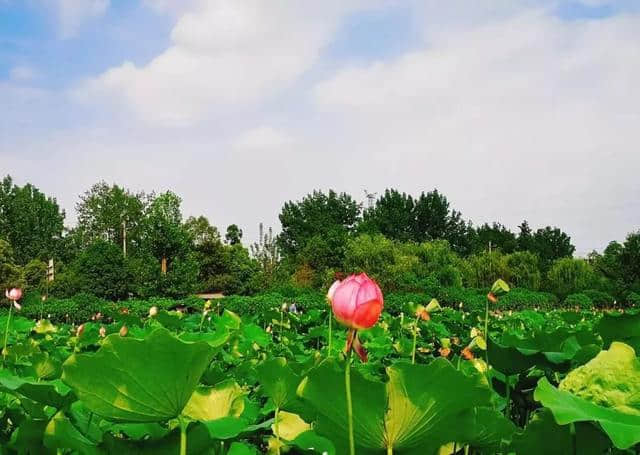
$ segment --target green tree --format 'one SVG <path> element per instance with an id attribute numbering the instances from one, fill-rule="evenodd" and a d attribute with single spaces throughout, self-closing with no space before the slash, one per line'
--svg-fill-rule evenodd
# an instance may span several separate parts
<path id="1" fill-rule="evenodd" d="M 45 259 L 53 256 L 63 233 L 65 213 L 60 208 L 54 198 L 48 197 L 31 184 L 27 184 L 21 187 L 14 184 L 10 176 L 6 176 L 0 183 L 0 237 L 8 241 L 12 246 L 16 263 L 22 265 L 36 258 Z"/>
<path id="2" fill-rule="evenodd" d="M 620 271 L 625 284 L 630 287 L 634 288 L 634 290 L 640 288 L 640 231 L 628 235 L 619 254 L 620 267 Z"/>
<path id="3" fill-rule="evenodd" d="M 131 278 L 127 264 L 121 249 L 113 243 L 102 240 L 98 240 L 86 248 L 66 273 L 69 274 L 64 280 L 70 288 L 65 290 L 66 294 L 79 293 L 87 293 L 106 299 L 117 300 L 126 298 L 130 290 Z"/>
<path id="4" fill-rule="evenodd" d="M 7 241 L 0 239 L 0 292 L 2 292 L 2 296 L 0 299 L 4 298 L 4 290 L 13 287 L 19 287 L 23 285 L 22 273 L 20 267 L 15 264 L 13 249 Z"/>
<path id="5" fill-rule="evenodd" d="M 161 264 L 162 272 L 166 273 L 171 266 L 171 262 L 179 256 L 183 260 L 190 251 L 189 246 L 189 234 L 182 224 L 182 216 L 180 208 L 181 198 L 172 192 L 168 191 L 154 198 L 149 205 L 143 224 L 144 230 L 144 244 L 146 248 Z"/>
<path id="6" fill-rule="evenodd" d="M 125 233 L 126 237 L 127 251 L 134 250 L 140 246 L 143 233 L 143 225 L 145 212 L 149 201 L 152 197 L 141 193 L 133 193 L 126 189 L 115 184 L 109 185 L 103 181 L 94 185 L 82 195 L 76 206 L 78 221 L 74 234 L 79 238 L 78 242 L 84 247 L 99 239 L 108 241 L 122 247 Z"/>
<path id="7" fill-rule="evenodd" d="M 374 206 L 364 210 L 362 221 L 358 227 L 359 231 L 371 233 L 379 233 L 389 239 L 401 241 L 415 240 L 415 229 L 416 225 L 415 214 L 415 203 L 413 197 L 405 193 L 401 193 L 394 189 L 386 189 L 383 195 L 378 198 Z"/>
<path id="8" fill-rule="evenodd" d="M 243 232 L 236 224 L 232 224 L 227 227 L 225 236 L 225 240 L 228 245 L 232 245 L 241 244 Z"/>
<path id="9" fill-rule="evenodd" d="M 520 251 L 534 251 L 533 244 L 533 233 L 526 219 L 518 227 L 519 231 L 517 239 L 517 249 Z"/>
<path id="10" fill-rule="evenodd" d="M 212 226 L 207 218 L 203 216 L 195 217 L 192 216 L 187 219 L 184 224 L 184 228 L 188 234 L 194 246 L 195 247 L 212 242 L 220 242 L 220 235 L 218 229 L 214 226 Z"/>
<path id="11" fill-rule="evenodd" d="M 503 253 L 508 254 L 514 252 L 517 248 L 518 244 L 516 235 L 503 225 L 499 223 L 495 222 L 490 225 L 486 223 L 476 228 L 476 233 L 474 241 L 474 251 L 482 251 L 488 248 L 490 243 L 492 248 L 499 248 Z"/>
<path id="12" fill-rule="evenodd" d="M 47 264 L 39 259 L 33 259 L 23 267 L 23 274 L 25 283 L 28 290 L 40 290 L 44 289 L 46 282 Z"/>
<path id="13" fill-rule="evenodd" d="M 259 223 L 259 241 L 250 246 L 251 256 L 259 263 L 263 276 L 265 286 L 270 286 L 274 283 L 280 262 L 280 254 L 278 246 L 271 227 L 265 233 L 263 224 Z"/>
<path id="14" fill-rule="evenodd" d="M 575 246 L 571 244 L 571 237 L 558 228 L 553 228 L 547 225 L 547 227 L 539 229 L 533 234 L 533 242 L 531 251 L 538 255 L 543 270 L 548 270 L 551 265 L 555 260 L 572 256 L 575 250 Z"/>
<path id="15" fill-rule="evenodd" d="M 520 251 L 507 255 L 505 259 L 510 283 L 515 287 L 520 287 L 532 290 L 539 290 L 541 285 L 542 275 L 540 270 L 538 257 L 534 254 L 528 251 Z"/>
<path id="16" fill-rule="evenodd" d="M 452 249 L 459 254 L 469 254 L 471 250 L 470 233 L 471 229 L 471 225 L 463 219 L 461 213 L 451 208 L 449 202 L 445 196 L 435 189 L 425 194 L 424 192 L 415 200 L 414 241 L 421 242 L 443 239 L 448 241 Z"/>
<path id="17" fill-rule="evenodd" d="M 342 265 L 346 243 L 359 219 L 360 207 L 347 193 L 337 193 L 331 190 L 326 194 L 320 191 L 315 191 L 297 202 L 290 201 L 285 203 L 279 216 L 282 227 L 282 231 L 278 238 L 278 244 L 284 258 L 295 267 L 300 265 L 307 264 L 317 271 L 321 271 L 331 268 L 340 269 Z"/>
<path id="18" fill-rule="evenodd" d="M 560 298 L 564 298 L 570 294 L 573 294 L 594 287 L 596 277 L 592 267 L 588 262 L 582 259 L 577 259 L 566 257 L 555 261 L 547 273 L 547 282 L 548 288 Z"/>
<path id="19" fill-rule="evenodd" d="M 509 279 L 509 270 L 506 262 L 506 258 L 500 250 L 494 250 L 491 252 L 486 251 L 469 256 L 466 260 L 466 266 L 464 269 L 464 281 L 466 285 L 471 287 L 486 288 L 490 287 L 497 279 Z"/>

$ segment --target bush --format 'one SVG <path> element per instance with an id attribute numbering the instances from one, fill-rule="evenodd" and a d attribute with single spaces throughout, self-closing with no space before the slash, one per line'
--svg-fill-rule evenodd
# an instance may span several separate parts
<path id="1" fill-rule="evenodd" d="M 592 289 L 581 292 L 592 300 L 594 307 L 602 309 L 605 308 L 609 308 L 613 305 L 614 297 L 607 293 L 603 291 L 595 290 Z"/>
<path id="2" fill-rule="evenodd" d="M 508 293 L 500 297 L 498 302 L 499 308 L 509 310 L 521 310 L 535 308 L 546 310 L 551 310 L 558 306 L 558 300 L 556 296 L 550 293 L 533 291 L 521 288 L 514 288 Z"/>
<path id="3" fill-rule="evenodd" d="M 640 305 L 640 294 L 639 294 L 635 292 L 629 292 L 626 296 L 625 301 L 626 305 L 630 306 L 639 307 Z"/>
<path id="4" fill-rule="evenodd" d="M 593 308 L 593 302 L 590 297 L 583 293 L 574 293 L 567 296 L 564 302 L 565 306 L 571 308 L 578 308 L 582 310 L 588 310 Z"/>

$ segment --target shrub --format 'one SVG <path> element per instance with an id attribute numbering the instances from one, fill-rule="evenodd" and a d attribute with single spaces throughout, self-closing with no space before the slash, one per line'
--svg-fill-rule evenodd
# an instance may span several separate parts
<path id="1" fill-rule="evenodd" d="M 521 310 L 534 308 L 538 308 L 544 310 L 550 310 L 558 306 L 558 300 L 556 296 L 550 293 L 533 291 L 521 288 L 514 288 L 508 293 L 500 297 L 498 304 L 500 309 L 513 310 Z"/>
<path id="2" fill-rule="evenodd" d="M 582 292 L 583 294 L 587 296 L 592 300 L 594 307 L 602 309 L 603 308 L 608 308 L 612 306 L 614 301 L 614 297 L 607 293 L 603 291 L 590 289 Z"/>
<path id="3" fill-rule="evenodd" d="M 571 308 L 578 308 L 584 310 L 588 310 L 593 307 L 593 303 L 591 299 L 586 294 L 582 293 L 574 293 L 567 296 L 564 302 L 565 306 Z"/>

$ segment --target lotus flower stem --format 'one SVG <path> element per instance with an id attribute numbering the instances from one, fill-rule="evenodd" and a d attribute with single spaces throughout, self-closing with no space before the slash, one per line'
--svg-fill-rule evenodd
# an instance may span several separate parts
<path id="1" fill-rule="evenodd" d="M 5 330 L 4 343 L 2 352 L 3 358 L 3 367 L 6 358 L 7 352 L 6 350 L 7 346 L 10 323 L 12 313 L 13 303 L 11 303 L 9 310 L 6 327 Z"/>
<path id="2" fill-rule="evenodd" d="M 281 454 L 281 443 L 280 439 L 279 422 L 279 407 L 276 407 L 275 412 L 274 427 L 274 431 L 276 439 L 276 454 L 279 455 Z"/>
<path id="3" fill-rule="evenodd" d="M 187 455 L 187 434 L 186 429 L 187 431 L 188 422 L 181 416 L 179 416 L 180 436 L 180 450 L 179 455 Z"/>
<path id="4" fill-rule="evenodd" d="M 391 444 L 390 443 L 387 447 L 387 455 L 393 455 L 393 445 Z"/>
<path id="5" fill-rule="evenodd" d="M 510 417 L 510 391 L 511 393 L 510 384 L 510 376 L 506 375 L 506 401 L 505 412 L 505 416 L 508 420 Z"/>
<path id="6" fill-rule="evenodd" d="M 421 316 L 418 316 L 415 321 L 414 327 L 413 330 L 413 338 L 412 359 L 412 364 L 415 364 L 415 358 L 417 342 L 418 325 L 419 317 Z"/>
<path id="7" fill-rule="evenodd" d="M 487 349 L 485 349 L 485 359 L 487 366 L 487 372 L 488 370 L 489 364 L 488 349 L 489 337 L 488 330 L 489 308 L 489 301 L 487 298 L 486 302 L 485 311 L 484 329 L 484 333 L 485 341 L 487 345 Z"/>
<path id="8" fill-rule="evenodd" d="M 331 311 L 329 311 L 329 319 L 328 338 L 328 357 L 332 356 L 331 355 L 332 345 L 332 323 L 333 315 Z"/>
<path id="9" fill-rule="evenodd" d="M 347 403 L 347 416 L 348 424 L 350 455 L 356 455 L 355 448 L 354 430 L 353 423 L 353 411 L 351 389 L 351 379 L 350 375 L 351 357 L 351 350 L 350 348 L 346 355 L 345 376 L 346 399 Z"/>

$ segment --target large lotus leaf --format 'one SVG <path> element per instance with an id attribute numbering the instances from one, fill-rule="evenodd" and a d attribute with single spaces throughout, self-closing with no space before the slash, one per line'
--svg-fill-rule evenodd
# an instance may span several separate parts
<path id="1" fill-rule="evenodd" d="M 294 373 L 284 358 L 273 358 L 262 363 L 256 368 L 258 375 L 259 381 L 265 393 L 273 402 L 275 406 L 281 409 L 285 407 L 297 399 L 296 390 L 302 378 Z"/>
<path id="2" fill-rule="evenodd" d="M 63 380 L 71 387 L 90 410 L 110 420 L 134 422 L 149 422 L 169 420 L 178 416 L 189 400 L 210 360 L 215 349 L 203 342 L 192 343 L 180 341 L 164 328 L 154 330 L 146 339 L 122 337 L 116 334 L 108 336 L 99 350 L 94 354 L 73 354 L 63 365 Z"/>
<path id="3" fill-rule="evenodd" d="M 570 372 L 560 384 L 558 389 L 568 391 L 574 395 L 596 404 L 606 407 L 615 409 L 621 412 L 640 416 L 640 363 L 631 347 L 623 343 L 613 342 L 608 350 L 600 352 L 596 357 L 586 364 Z"/>
<path id="4" fill-rule="evenodd" d="M 564 455 L 574 453 L 585 455 L 601 455 L 610 447 L 610 443 L 606 436 L 597 428 L 593 424 L 585 422 L 577 422 L 575 426 L 576 438 L 572 437 L 569 425 L 560 426 L 556 423 L 552 413 L 547 409 L 541 409 L 533 418 L 527 426 L 524 431 L 514 436 L 511 450 L 518 455 Z M 574 452 L 574 443 L 576 446 Z"/>
<path id="5" fill-rule="evenodd" d="M 613 312 L 604 314 L 594 329 L 601 335 L 604 342 L 604 348 L 608 348 L 613 341 L 621 341 L 631 345 L 635 350 L 640 350 L 640 313 L 631 314 L 627 313 L 622 314 Z"/>
<path id="6" fill-rule="evenodd" d="M 535 399 L 551 410 L 557 423 L 564 425 L 574 422 L 598 422 L 617 448 L 624 449 L 629 448 L 640 441 L 640 416 L 623 413 L 614 409 L 597 405 L 563 390 L 559 390 L 551 385 L 546 378 L 542 378 L 539 382 L 534 394 Z"/>
<path id="7" fill-rule="evenodd" d="M 206 342 L 211 346 L 215 348 L 222 346 L 229 340 L 230 334 L 226 328 L 222 330 L 217 330 L 214 332 L 185 332 L 179 335 L 179 338 L 184 341 L 193 342 L 202 341 Z"/>
<path id="8" fill-rule="evenodd" d="M 71 403 L 75 399 L 69 387 L 59 380 L 49 381 L 40 381 L 32 379 L 25 379 L 12 375 L 7 369 L 0 370 L 0 389 L 15 394 L 20 394 L 36 402 L 52 406 L 59 409 L 64 407 Z"/>
<path id="9" fill-rule="evenodd" d="M 40 454 L 53 454 L 55 451 L 42 446 L 43 435 L 48 422 L 47 420 L 38 420 L 29 418 L 22 421 L 16 430 L 12 434 L 9 444 L 9 448 L 14 450 L 21 454 L 39 455 Z"/>
<path id="10" fill-rule="evenodd" d="M 147 455 L 174 455 L 179 453 L 180 445 L 180 432 L 177 428 L 166 436 L 159 439 L 138 441 L 128 440 L 106 434 L 104 442 L 99 446 L 108 454 Z M 187 453 L 192 455 L 199 454 L 209 454 L 214 443 L 209 434 L 208 430 L 204 424 L 197 423 L 189 425 L 187 432 Z"/>
<path id="11" fill-rule="evenodd" d="M 488 449 L 492 449 L 497 452 L 501 452 L 501 446 L 510 442 L 516 430 L 515 425 L 496 410 L 490 408 L 478 407 L 468 412 L 470 420 L 470 423 L 462 428 L 457 428 L 456 432 L 466 431 L 466 434 L 458 433 L 456 441 L 465 443 L 477 447 Z"/>
<path id="12" fill-rule="evenodd" d="M 588 357 L 593 351 L 592 347 L 599 351 L 600 342 L 597 336 L 587 331 L 574 331 L 564 327 L 560 327 L 552 331 L 539 331 L 528 337 L 520 337 L 510 333 L 505 333 L 499 341 L 489 339 L 489 359 L 492 366 L 502 373 L 509 375 L 521 373 L 534 366 L 541 368 L 550 368 L 554 370 L 562 370 L 566 371 L 569 367 L 569 362 L 573 360 L 579 360 L 579 363 L 584 363 L 584 356 Z"/>
<path id="13" fill-rule="evenodd" d="M 208 421 L 230 416 L 237 417 L 243 413 L 244 409 L 244 396 L 246 394 L 240 386 L 232 380 L 229 380 L 212 387 L 199 386 L 194 392 L 183 411 L 183 415 L 195 420 Z"/>
<path id="14" fill-rule="evenodd" d="M 463 422 L 471 421 L 472 410 L 477 406 L 490 406 L 491 394 L 483 375 L 468 376 L 457 370 L 445 359 L 438 359 L 427 365 L 413 365 L 400 363 L 386 369 L 390 380 L 385 383 L 368 380 L 355 370 L 352 375 L 353 418 L 356 444 L 365 453 L 383 453 L 389 445 L 393 447 L 394 453 L 404 454 L 415 453 L 428 454 L 436 452 L 440 446 L 451 441 L 462 441 L 467 435 Z M 332 361 L 326 361 L 310 372 L 300 385 L 297 393 L 315 408 L 317 415 L 316 432 L 332 439 L 340 448 L 344 448 L 348 435 L 347 430 L 345 387 L 344 374 Z"/>
<path id="15" fill-rule="evenodd" d="M 49 422 L 45 429 L 43 440 L 45 446 L 52 449 L 72 449 L 80 453 L 90 455 L 103 453 L 98 447 L 96 443 L 89 439 L 79 431 L 61 410 Z"/>

